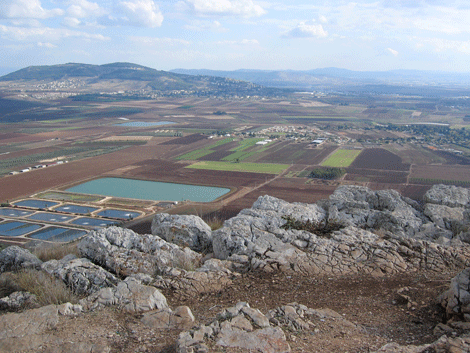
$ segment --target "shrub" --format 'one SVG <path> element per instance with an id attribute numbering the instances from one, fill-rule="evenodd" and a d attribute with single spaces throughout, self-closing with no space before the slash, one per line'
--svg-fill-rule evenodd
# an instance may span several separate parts
<path id="1" fill-rule="evenodd" d="M 332 232 L 342 229 L 344 226 L 338 222 L 334 220 L 329 221 L 325 220 L 317 222 L 308 220 L 306 221 L 301 221 L 294 218 L 290 216 L 282 216 L 282 219 L 286 220 L 286 222 L 281 228 L 286 230 L 293 229 L 300 230 L 304 230 L 317 235 L 329 238 Z"/>

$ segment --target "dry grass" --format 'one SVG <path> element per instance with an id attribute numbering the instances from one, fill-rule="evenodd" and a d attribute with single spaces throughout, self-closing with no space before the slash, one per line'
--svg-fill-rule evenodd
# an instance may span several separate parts
<path id="1" fill-rule="evenodd" d="M 210 227 L 212 231 L 216 230 L 222 227 L 224 222 L 224 220 L 214 215 L 209 218 L 205 218 L 204 220 Z"/>
<path id="2" fill-rule="evenodd" d="M 24 270 L 11 275 L 11 279 L 15 281 L 15 283 L 20 290 L 29 292 L 30 293 L 36 295 L 38 303 L 42 306 L 53 304 L 60 304 L 68 302 L 77 302 L 77 299 L 72 292 L 62 281 L 57 279 L 43 271 L 31 270 Z"/>
<path id="3" fill-rule="evenodd" d="M 33 254 L 35 254 L 38 258 L 44 262 L 55 259 L 56 260 L 60 260 L 65 256 L 69 254 L 73 254 L 80 258 L 80 253 L 77 246 L 78 242 L 72 242 L 65 244 L 54 245 L 43 247 L 39 247 L 33 250 Z"/>

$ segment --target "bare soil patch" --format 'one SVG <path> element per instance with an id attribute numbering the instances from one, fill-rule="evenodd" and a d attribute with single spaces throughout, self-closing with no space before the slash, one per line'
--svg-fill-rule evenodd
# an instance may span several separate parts
<path id="1" fill-rule="evenodd" d="M 466 181 L 470 181 L 470 166 L 460 166 L 456 165 L 452 166 L 448 165 L 417 165 L 412 167 L 412 170 L 410 174 L 410 178 L 436 179 L 443 180 Z"/>
<path id="2" fill-rule="evenodd" d="M 394 171 L 408 171 L 411 165 L 402 163 L 402 159 L 400 157 L 393 153 L 381 148 L 371 148 L 369 149 L 364 149 L 351 165 L 352 168 L 365 169 L 389 170 Z"/>
<path id="3" fill-rule="evenodd" d="M 407 181 L 408 172 L 388 171 L 368 169 L 348 168 L 347 170 L 347 174 L 344 179 L 346 180 L 359 181 L 368 181 L 382 183 L 392 183 L 399 184 L 406 183 Z"/>
<path id="4" fill-rule="evenodd" d="M 186 136 L 177 138 L 176 138 L 169 141 L 163 142 L 162 145 L 184 145 L 193 143 L 202 140 L 207 139 L 207 137 L 203 135 L 199 134 L 194 134 Z"/>
<path id="5" fill-rule="evenodd" d="M 325 158 L 337 148 L 336 146 L 326 146 L 323 148 L 308 148 L 310 143 L 294 143 L 287 141 L 274 146 L 266 151 L 266 153 L 261 153 L 249 159 L 252 161 L 262 163 L 292 163 L 310 165 L 317 165 L 321 163 L 324 158 Z"/>

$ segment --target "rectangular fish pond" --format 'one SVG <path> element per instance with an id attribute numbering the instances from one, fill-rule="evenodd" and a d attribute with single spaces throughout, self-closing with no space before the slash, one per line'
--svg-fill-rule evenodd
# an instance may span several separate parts
<path id="1" fill-rule="evenodd" d="M 29 200 L 24 200 L 12 203 L 14 204 L 14 205 L 22 207 L 28 207 L 41 209 L 45 209 L 51 207 L 52 207 L 58 204 L 58 202 L 49 201 L 36 199 L 27 199 Z"/>
<path id="2" fill-rule="evenodd" d="M 30 238 L 50 241 L 55 242 L 66 242 L 71 241 L 80 237 L 88 233 L 87 231 L 75 229 L 59 227 L 52 226 L 40 230 L 33 233 L 29 235 Z"/>
<path id="3" fill-rule="evenodd" d="M 158 200 L 171 201 L 176 201 L 189 200 L 197 202 L 211 202 L 228 193 L 230 189 L 226 188 L 202 186 L 161 182 L 148 181 L 122 178 L 99 178 L 73 187 L 65 190 L 69 192 L 92 194 L 135 199 L 160 201 Z"/>
<path id="4" fill-rule="evenodd" d="M 66 222 L 74 218 L 74 216 L 67 216 L 55 213 L 39 212 L 37 213 L 32 215 L 28 217 L 30 219 L 39 221 L 56 222 Z"/>
<path id="5" fill-rule="evenodd" d="M 125 220 L 133 219 L 140 216 L 142 214 L 139 212 L 134 212 L 125 210 L 113 209 L 105 209 L 105 210 L 98 212 L 97 215 L 101 217 L 107 218 L 111 218 Z"/>
<path id="6" fill-rule="evenodd" d="M 81 217 L 74 220 L 69 223 L 71 224 L 90 227 L 104 227 L 112 225 L 117 223 L 117 221 L 106 220 L 97 218 L 85 217 Z"/>
<path id="7" fill-rule="evenodd" d="M 28 211 L 11 208 L 0 208 L 0 214 L 1 216 L 18 217 L 22 217 L 30 215 L 35 212 L 32 211 Z"/>
<path id="8" fill-rule="evenodd" d="M 0 224 L 0 235 L 3 236 L 21 236 L 33 231 L 40 229 L 43 225 L 29 223 L 25 222 L 12 221 L 10 222 L 5 222 Z"/>
<path id="9" fill-rule="evenodd" d="M 91 213 L 99 209 L 99 208 L 88 206 L 83 206 L 71 204 L 65 204 L 54 209 L 57 211 L 66 212 L 68 213 L 87 214 Z"/>

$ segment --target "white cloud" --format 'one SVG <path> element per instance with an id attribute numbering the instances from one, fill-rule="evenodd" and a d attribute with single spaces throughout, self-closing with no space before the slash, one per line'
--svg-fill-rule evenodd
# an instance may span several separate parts
<path id="1" fill-rule="evenodd" d="M 259 44 L 258 40 L 254 39 L 244 39 L 240 41 L 220 41 L 215 44 L 219 45 L 259 45 Z"/>
<path id="2" fill-rule="evenodd" d="M 306 24 L 305 22 L 301 22 L 294 28 L 289 31 L 284 35 L 285 37 L 302 38 L 323 38 L 328 36 L 328 34 L 323 28 L 322 24 Z"/>
<path id="3" fill-rule="evenodd" d="M 185 0 L 185 2 L 190 8 L 194 12 L 199 15 L 205 16 L 218 15 L 227 16 L 254 17 L 258 17 L 266 13 L 264 9 L 261 6 L 254 4 L 252 0 Z"/>
<path id="4" fill-rule="evenodd" d="M 148 27 L 153 28 L 161 26 L 163 21 L 163 15 L 158 7 L 153 0 L 133 0 L 129 1 L 124 1 L 120 2 L 120 7 L 125 15 L 124 23 L 127 22 L 127 24 L 142 27 Z"/>
<path id="5" fill-rule="evenodd" d="M 417 39 L 415 37 L 416 45 L 417 49 L 424 49 L 427 45 L 432 47 L 435 52 L 442 52 L 451 51 L 458 52 L 466 54 L 470 54 L 470 41 L 450 40 L 438 38 L 429 38 L 421 39 L 423 38 Z"/>
<path id="6" fill-rule="evenodd" d="M 63 24 L 70 27 L 78 27 L 81 23 L 81 21 L 76 18 L 70 17 L 65 17 L 62 21 Z"/>
<path id="7" fill-rule="evenodd" d="M 229 30 L 225 28 L 224 28 L 222 24 L 218 21 L 205 21 L 195 20 L 197 21 L 192 21 L 191 23 L 184 26 L 184 28 L 193 31 L 207 31 L 222 32 L 226 32 Z"/>
<path id="8" fill-rule="evenodd" d="M 182 39 L 174 38 L 164 38 L 146 37 L 142 37 L 130 36 L 129 39 L 134 42 L 147 45 L 156 45 L 154 44 L 163 45 L 172 45 L 170 46 L 179 45 L 188 45 L 191 43 L 190 42 Z"/>
<path id="9" fill-rule="evenodd" d="M 15 19 L 24 18 L 32 18 L 43 19 L 51 17 L 58 16 L 63 14 L 63 10 L 59 9 L 47 10 L 42 7 L 40 0 L 0 0 L 0 18 L 11 18 Z"/>
<path id="10" fill-rule="evenodd" d="M 38 42 L 37 44 L 39 47 L 43 47 L 53 49 L 51 48 L 56 48 L 57 46 L 51 43 Z"/>
<path id="11" fill-rule="evenodd" d="M 96 3 L 85 0 L 72 0 L 70 5 L 67 10 L 67 14 L 71 17 L 76 18 L 97 17 L 105 15 L 107 12 Z"/>
<path id="12" fill-rule="evenodd" d="M 47 27 L 37 28 L 13 27 L 0 25 L 0 36 L 5 39 L 11 40 L 28 41 L 41 42 L 45 41 L 50 42 L 57 41 L 65 38 L 78 37 L 87 39 L 103 41 L 109 40 L 111 39 L 100 34 L 92 34 L 85 32 L 60 28 L 51 28 Z"/>
<path id="13" fill-rule="evenodd" d="M 397 57 L 399 53 L 399 52 L 391 48 L 387 48 L 386 50 L 394 56 Z"/>

